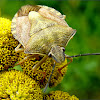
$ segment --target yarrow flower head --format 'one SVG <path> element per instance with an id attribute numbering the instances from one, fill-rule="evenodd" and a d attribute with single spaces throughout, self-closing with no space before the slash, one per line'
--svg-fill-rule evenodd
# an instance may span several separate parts
<path id="1" fill-rule="evenodd" d="M 17 41 L 14 39 L 12 34 L 11 33 L 11 21 L 8 19 L 0 17 L 0 65 L 1 65 L 5 68 L 3 69 L 8 69 L 8 67 L 10 67 L 14 65 L 17 60 L 18 56 L 18 54 L 16 54 L 14 49 L 16 49 L 14 48 L 18 45 L 18 41 Z"/>
<path id="2" fill-rule="evenodd" d="M 45 87 L 46 84 L 50 75 L 52 70 L 53 64 L 52 58 L 50 58 L 48 57 L 44 63 L 35 70 L 37 71 L 33 71 L 32 68 L 33 66 L 39 62 L 42 58 L 42 57 L 37 58 L 39 59 L 35 58 L 31 58 L 27 60 L 23 63 L 22 62 L 21 66 L 24 72 L 25 73 L 34 79 L 35 79 L 38 84 L 40 84 L 41 89 L 42 88 Z M 66 61 L 61 64 L 57 63 L 56 65 L 50 81 L 49 86 L 50 87 L 51 87 L 55 86 L 61 82 L 63 78 L 65 73 L 66 73 L 67 67 L 67 66 L 61 70 L 61 73 L 59 73 L 58 69 L 62 67 L 66 64 L 67 64 L 67 60 L 64 60 Z M 18 58 L 19 61 L 23 59 L 27 54 L 26 54 L 22 52 L 22 53 L 19 54 L 19 60 Z M 45 76 L 44 78 L 42 77 Z M 44 72 L 44 76 L 43 74 Z"/>
<path id="3" fill-rule="evenodd" d="M 11 100 L 43 100 L 42 94 L 41 90 L 39 86 L 34 80 L 30 78 L 22 72 L 18 71 L 10 70 L 12 71 L 1 72 L 0 75 L 0 98 L 3 98 Z"/>
<path id="4" fill-rule="evenodd" d="M 80 100 L 74 95 L 70 96 L 69 93 L 61 91 L 52 91 L 47 95 L 45 95 L 43 100 Z"/>

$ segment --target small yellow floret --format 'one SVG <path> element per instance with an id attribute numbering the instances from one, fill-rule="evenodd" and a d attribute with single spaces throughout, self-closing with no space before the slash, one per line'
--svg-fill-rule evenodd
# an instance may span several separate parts
<path id="1" fill-rule="evenodd" d="M 0 65 L 0 71 L 4 70 L 4 66 L 2 65 Z"/>

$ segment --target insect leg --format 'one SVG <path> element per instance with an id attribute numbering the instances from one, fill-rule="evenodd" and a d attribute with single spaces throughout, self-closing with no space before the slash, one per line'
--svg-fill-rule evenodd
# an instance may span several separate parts
<path id="1" fill-rule="evenodd" d="M 52 70 L 52 71 L 49 78 L 47 83 L 43 91 L 44 94 L 45 92 L 46 91 L 48 86 L 49 86 L 49 83 L 51 79 L 55 66 L 55 62 L 54 60 L 54 64 Z"/>
<path id="2" fill-rule="evenodd" d="M 73 60 L 73 58 L 71 56 L 70 58 L 66 56 L 68 55 L 65 55 L 65 58 L 69 59 L 70 61 L 62 67 L 58 69 L 59 73 L 62 74 L 61 71 L 63 68 L 70 64 Z"/>
<path id="3" fill-rule="evenodd" d="M 16 64 L 17 65 L 19 65 L 23 63 L 27 60 L 32 57 L 32 58 L 37 56 L 39 55 L 35 54 L 33 55 L 29 55 L 25 57 Z"/>
<path id="4" fill-rule="evenodd" d="M 22 48 L 20 48 L 21 44 L 17 44 L 19 45 L 15 48 L 15 52 L 18 53 L 23 52 L 25 50 Z"/>
<path id="5" fill-rule="evenodd" d="M 42 71 L 37 71 L 36 68 L 42 64 L 48 57 L 46 54 L 42 59 L 43 60 L 41 60 L 35 65 L 34 65 L 32 69 L 34 72 L 43 74 L 43 81 L 46 75 L 46 73 Z"/>
<path id="6" fill-rule="evenodd" d="M 37 64 L 33 66 L 32 70 L 34 70 L 44 62 L 48 57 L 46 54 L 42 59 L 43 60 L 40 60 Z"/>
<path id="7" fill-rule="evenodd" d="M 41 80 L 43 83 L 44 78 L 45 80 L 46 72 L 41 71 L 37 71 L 35 67 L 34 72 L 38 74 L 39 73 L 41 73 L 43 75 L 43 79 Z"/>

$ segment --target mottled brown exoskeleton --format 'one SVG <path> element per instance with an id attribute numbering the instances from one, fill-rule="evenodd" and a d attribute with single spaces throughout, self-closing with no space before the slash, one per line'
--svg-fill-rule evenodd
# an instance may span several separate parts
<path id="1" fill-rule="evenodd" d="M 66 55 L 64 54 L 65 48 L 71 38 L 75 35 L 76 31 L 76 30 L 71 28 L 66 22 L 65 19 L 65 15 L 62 15 L 61 13 L 54 9 L 50 7 L 38 5 L 36 6 L 29 5 L 25 5 L 27 6 L 22 6 L 19 10 L 15 15 L 13 19 L 12 20 L 11 30 L 14 37 L 14 38 L 18 40 L 20 44 L 15 48 L 16 53 L 17 52 L 21 52 L 24 51 L 24 53 L 29 54 L 28 56 L 23 59 L 23 60 L 19 62 L 19 64 L 23 62 L 27 59 L 31 57 L 36 56 L 42 55 L 44 56 L 40 62 L 36 64 L 33 68 L 34 69 L 40 65 L 45 61 L 48 56 L 51 56 L 55 62 L 61 63 L 64 62 Z M 22 44 L 23 48 L 20 48 Z M 62 68 L 59 70 L 60 71 Z"/>

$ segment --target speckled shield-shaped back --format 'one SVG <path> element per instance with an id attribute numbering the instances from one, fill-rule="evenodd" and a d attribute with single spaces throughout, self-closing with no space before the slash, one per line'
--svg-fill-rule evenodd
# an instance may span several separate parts
<path id="1" fill-rule="evenodd" d="M 30 5 L 24 5 L 26 6 L 22 6 L 15 15 L 13 19 L 12 18 L 11 31 L 12 33 L 15 39 L 16 39 L 24 46 L 26 45 L 30 38 L 31 37 L 30 34 L 33 34 L 29 31 L 33 30 L 32 24 L 29 19 L 28 14 L 29 16 L 29 12 L 33 11 L 38 12 L 44 17 L 48 19 L 50 19 L 54 21 L 56 21 L 60 24 L 62 24 L 68 26 L 66 22 L 64 21 L 65 17 L 66 16 L 61 14 L 61 13 L 54 9 L 50 7 L 38 5 L 34 6 Z M 47 10 L 50 14 L 51 13 L 50 17 L 47 13 L 47 15 L 44 14 L 45 11 L 43 10 Z M 51 15 L 53 15 L 53 19 L 52 17 Z M 57 17 L 57 21 L 56 19 Z M 62 22 L 63 20 L 63 24 Z"/>
<path id="2" fill-rule="evenodd" d="M 75 35 L 76 31 L 70 27 L 69 26 L 65 20 L 65 15 L 63 15 L 59 12 L 53 8 L 45 6 L 37 5 L 38 6 L 25 5 L 27 6 L 22 6 L 20 10 L 17 12 L 12 20 L 11 30 L 14 37 L 16 39 L 22 44 L 24 48 L 24 52 L 27 53 L 31 54 L 36 53 L 41 53 L 48 54 L 53 45 L 56 45 L 65 47 L 68 43 L 71 38 Z M 50 46 L 47 45 L 49 44 Z"/>

